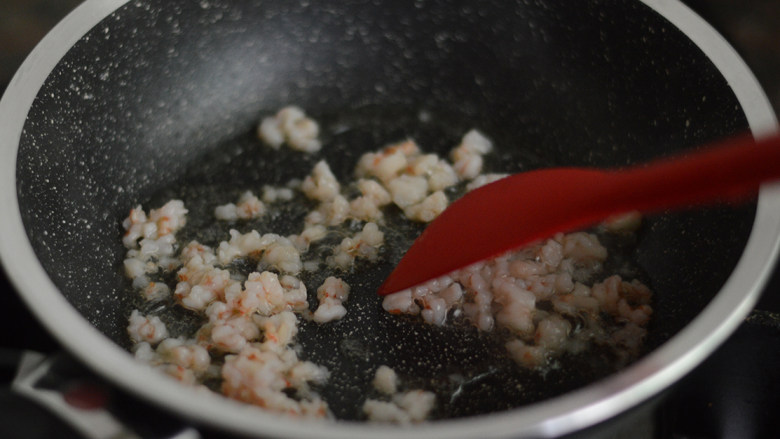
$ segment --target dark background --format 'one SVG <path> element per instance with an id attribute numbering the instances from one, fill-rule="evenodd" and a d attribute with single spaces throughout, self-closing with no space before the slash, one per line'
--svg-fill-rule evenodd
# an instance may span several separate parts
<path id="1" fill-rule="evenodd" d="M 780 270 L 776 270 L 758 306 L 734 336 L 706 362 L 680 384 L 655 414 L 655 437 L 690 438 L 743 438 L 780 437 L 780 421 L 777 417 L 780 401 Z M 684 2 L 710 22 L 738 51 L 761 83 L 776 112 L 780 112 L 780 0 L 690 0 Z M 0 0 L 0 91 L 4 90 L 16 70 L 40 39 L 61 19 L 81 2 L 76 0 Z M 7 387 L 15 369 L 5 361 L 20 349 L 55 352 L 60 348 L 35 321 L 0 272 L 0 389 Z M 0 391 L 0 424 L 12 425 L 19 407 L 10 407 Z M 33 428 L 17 437 L 47 437 L 35 433 Z M 41 416 L 37 411 L 30 411 L 28 416 Z M 6 431 L 0 426 L 0 437 Z"/>

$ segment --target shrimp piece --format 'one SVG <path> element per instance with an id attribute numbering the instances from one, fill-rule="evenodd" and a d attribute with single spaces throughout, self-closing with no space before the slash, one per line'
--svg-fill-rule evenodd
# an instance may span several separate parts
<path id="1" fill-rule="evenodd" d="M 289 239 L 282 237 L 278 237 L 274 242 L 268 245 L 261 259 L 261 265 L 273 267 L 282 272 L 295 274 L 300 272 L 302 268 L 302 264 L 299 250 Z"/>
<path id="2" fill-rule="evenodd" d="M 394 154 L 399 152 L 408 157 L 415 156 L 420 154 L 420 149 L 416 142 L 411 139 L 407 139 L 407 140 L 394 144 L 388 146 L 384 148 L 383 153 L 386 154 Z"/>
<path id="3" fill-rule="evenodd" d="M 426 222 L 430 222 L 445 210 L 449 202 L 445 194 L 441 191 L 437 191 L 428 196 L 418 203 L 404 208 L 404 214 L 410 219 L 414 221 Z"/>
<path id="4" fill-rule="evenodd" d="M 257 405 L 270 410 L 295 416 L 309 415 L 324 416 L 328 414 L 327 405 L 316 396 L 308 398 L 308 382 L 324 382 L 328 375 L 327 369 L 305 362 L 299 362 L 294 351 L 288 349 L 281 353 L 248 345 L 236 355 L 227 355 L 222 371 L 222 392 L 228 397 Z M 297 401 L 286 394 L 285 389 L 296 389 L 301 400 Z"/>
<path id="5" fill-rule="evenodd" d="M 274 149 L 278 149 L 286 142 L 290 148 L 304 152 L 311 153 L 321 150 L 321 143 L 318 138 L 319 132 L 319 125 L 312 119 L 307 117 L 299 107 L 293 106 L 287 106 L 278 111 L 275 116 L 263 118 L 257 128 L 256 133 L 258 138 Z"/>
<path id="6" fill-rule="evenodd" d="M 429 170 L 427 173 L 427 178 L 429 190 L 433 192 L 440 191 L 452 186 L 458 183 L 459 179 L 458 175 L 454 169 L 445 160 L 438 160 Z"/>
<path id="7" fill-rule="evenodd" d="M 280 279 L 280 283 L 284 289 L 284 299 L 287 309 L 297 312 L 301 312 L 308 308 L 307 291 L 305 284 L 299 279 L 290 275 L 285 275 Z"/>
<path id="8" fill-rule="evenodd" d="M 157 366 L 157 369 L 161 371 L 167 375 L 186 385 L 191 386 L 195 385 L 197 382 L 197 378 L 195 373 L 191 370 L 182 366 L 170 363 L 166 363 L 161 365 Z"/>
<path id="9" fill-rule="evenodd" d="M 286 303 L 284 295 L 284 290 L 280 282 L 277 274 L 267 271 L 261 273 L 254 272 L 249 275 L 247 280 L 244 284 L 245 288 L 242 292 L 242 300 L 251 303 L 251 307 L 250 312 L 256 312 L 265 317 L 284 310 Z"/>
<path id="10" fill-rule="evenodd" d="M 641 226 L 642 220 L 642 214 L 637 211 L 632 211 L 627 213 L 611 217 L 602 222 L 602 226 L 610 233 L 633 233 Z"/>
<path id="11" fill-rule="evenodd" d="M 263 202 L 259 199 L 250 191 L 246 191 L 240 197 L 237 204 L 230 203 L 216 207 L 214 212 L 215 216 L 218 220 L 228 221 L 247 220 L 255 219 L 260 217 L 265 213 L 266 208 Z"/>
<path id="12" fill-rule="evenodd" d="M 173 234 L 185 225 L 187 210 L 181 200 L 171 200 L 158 209 L 152 209 L 147 217 L 140 205 L 131 210 L 128 217 L 121 223 L 126 231 L 123 237 L 123 243 L 127 249 L 138 249 L 139 239 L 153 246 L 162 237 Z M 162 240 L 156 245 L 171 244 L 176 241 L 171 235 L 168 239 Z M 150 254 L 152 250 L 148 249 L 142 254 Z M 169 255 L 173 253 L 171 248 Z"/>
<path id="13" fill-rule="evenodd" d="M 216 256 L 212 248 L 202 244 L 195 240 L 193 240 L 182 249 L 179 257 L 185 265 L 196 256 L 200 257 L 204 264 L 214 264 L 216 261 Z"/>
<path id="14" fill-rule="evenodd" d="M 402 209 L 420 202 L 425 198 L 428 191 L 428 186 L 427 181 L 424 177 L 407 175 L 402 175 L 389 181 L 387 185 L 392 197 L 393 202 Z"/>
<path id="15" fill-rule="evenodd" d="M 327 278 L 317 290 L 317 294 L 319 301 L 319 305 L 312 317 L 315 322 L 323 323 L 341 319 L 347 312 L 342 303 L 348 298 L 349 292 L 349 285 L 342 280 L 332 276 Z"/>
<path id="16" fill-rule="evenodd" d="M 146 342 L 153 345 L 168 337 L 168 332 L 166 327 L 159 317 L 155 316 L 144 316 L 137 310 L 133 310 L 129 318 L 129 324 L 127 328 L 128 334 L 134 343 Z"/>
<path id="17" fill-rule="evenodd" d="M 384 233 L 380 231 L 376 223 L 369 222 L 364 225 L 363 229 L 352 237 L 344 238 L 338 246 L 334 250 L 334 254 L 327 258 L 326 262 L 329 266 L 339 268 L 346 270 L 354 263 L 355 258 L 364 258 L 374 262 L 378 257 L 379 248 L 384 242 Z"/>
<path id="18" fill-rule="evenodd" d="M 515 339 L 506 343 L 505 347 L 513 360 L 520 365 L 527 368 L 532 369 L 539 367 L 546 363 L 547 359 L 544 349 L 538 346 L 529 345 L 519 339 Z"/>
<path id="19" fill-rule="evenodd" d="M 407 289 L 385 296 L 382 305 L 384 310 L 392 314 L 408 314 L 415 315 L 420 312 L 420 308 L 415 303 L 412 297 L 412 293 L 411 289 Z"/>
<path id="20" fill-rule="evenodd" d="M 272 244 L 280 239 L 279 235 L 271 233 L 261 235 L 255 230 L 243 234 L 232 228 L 229 233 L 231 237 L 229 241 L 222 241 L 217 248 L 217 259 L 219 263 L 225 265 L 237 258 L 249 256 L 258 256 Z"/>
<path id="21" fill-rule="evenodd" d="M 356 219 L 364 221 L 378 221 L 382 219 L 384 215 L 377 204 L 371 199 L 365 196 L 360 196 L 349 202 L 349 216 Z"/>
<path id="22" fill-rule="evenodd" d="M 259 339 L 260 333 L 258 328 L 249 316 L 238 315 L 227 320 L 205 325 L 199 332 L 198 338 L 201 344 L 208 349 L 215 349 L 220 352 L 230 352 L 234 353 L 239 352 L 247 346 L 250 342 Z"/>
<path id="23" fill-rule="evenodd" d="M 561 239 L 563 258 L 570 258 L 574 259 L 580 263 L 596 263 L 603 262 L 607 256 L 607 249 L 601 245 L 598 239 L 595 235 L 583 232 L 577 232 L 564 235 Z"/>
<path id="24" fill-rule="evenodd" d="M 439 162 L 439 157 L 435 154 L 421 154 L 423 155 L 418 155 L 409 159 L 407 168 L 405 171 L 408 175 L 417 176 L 426 176 L 430 174 L 433 168 Z"/>
<path id="25" fill-rule="evenodd" d="M 358 188 L 363 196 L 373 201 L 379 207 L 389 204 L 392 200 L 390 193 L 378 182 L 376 180 L 368 179 L 359 179 L 357 183 Z"/>
<path id="26" fill-rule="evenodd" d="M 155 302 L 163 300 L 171 296 L 171 291 L 169 287 L 165 283 L 161 282 L 149 282 L 141 291 L 142 295 L 147 301 L 151 302 Z"/>
<path id="27" fill-rule="evenodd" d="M 123 243 L 126 248 L 137 248 L 137 242 L 143 235 L 143 226 L 147 221 L 147 217 L 144 211 L 140 205 L 130 210 L 128 217 L 122 223 L 123 227 L 126 231 L 123 237 Z"/>
<path id="28" fill-rule="evenodd" d="M 483 165 L 483 155 L 492 150 L 492 142 L 477 130 L 471 130 L 464 135 L 460 144 L 452 150 L 450 155 L 453 162 L 455 172 L 463 179 L 471 180 L 477 177 L 481 172 Z"/>
<path id="29" fill-rule="evenodd" d="M 178 281 L 174 293 L 174 298 L 186 308 L 194 310 L 203 310 L 213 301 L 224 297 L 226 288 L 235 282 L 230 277 L 230 271 L 216 268 L 209 264 L 205 264 L 202 258 L 196 255 L 182 268 L 177 273 Z"/>
<path id="30" fill-rule="evenodd" d="M 287 375 L 287 379 L 292 387 L 297 388 L 301 392 L 305 394 L 309 393 L 308 387 L 309 383 L 322 384 L 326 382 L 330 374 L 327 368 L 323 366 L 319 366 L 309 361 L 301 361 L 294 365 L 289 371 Z"/>
<path id="31" fill-rule="evenodd" d="M 292 341 L 298 330 L 297 323 L 297 317 L 291 311 L 283 311 L 271 316 L 262 316 L 256 315 L 253 319 L 256 325 L 263 331 L 264 341 L 266 348 L 271 345 L 273 350 L 279 350 L 289 345 Z"/>
<path id="32" fill-rule="evenodd" d="M 286 187 L 275 187 L 268 185 L 263 185 L 262 201 L 269 204 L 281 201 L 291 201 L 294 197 L 294 193 L 292 188 Z"/>
<path id="33" fill-rule="evenodd" d="M 435 404 L 435 394 L 432 392 L 415 389 L 394 396 L 392 401 L 408 414 L 412 422 L 420 422 L 426 419 L 433 408 Z"/>
<path id="34" fill-rule="evenodd" d="M 321 224 L 331 226 L 335 226 L 343 223 L 348 219 L 350 212 L 350 204 L 343 195 L 337 194 L 331 200 L 320 203 L 317 209 L 309 213 L 305 219 L 306 226 L 316 225 Z"/>
<path id="35" fill-rule="evenodd" d="M 408 165 L 407 156 L 399 149 L 387 150 L 378 153 L 365 153 L 359 160 L 356 171 L 358 177 L 376 176 L 382 182 L 386 183 L 398 176 Z"/>
<path id="36" fill-rule="evenodd" d="M 157 232 L 155 237 L 160 237 L 169 234 L 174 233 L 186 224 L 186 215 L 188 211 L 181 200 L 171 200 L 160 208 L 151 210 L 149 216 L 149 221 L 156 223 Z"/>
<path id="37" fill-rule="evenodd" d="M 169 338 L 162 341 L 158 346 L 156 351 L 162 360 L 193 371 L 197 374 L 202 374 L 207 370 L 211 363 L 211 358 L 206 349 L 192 341 L 187 341 L 180 338 Z"/>
<path id="38" fill-rule="evenodd" d="M 398 382 L 398 377 L 395 371 L 391 368 L 385 365 L 380 365 L 375 372 L 375 376 L 372 382 L 373 387 L 382 393 L 389 395 L 391 395 L 397 392 Z"/>
<path id="39" fill-rule="evenodd" d="M 340 188 L 340 184 L 325 161 L 321 159 L 314 167 L 311 173 L 302 182 L 301 189 L 308 198 L 319 201 L 331 201 L 339 194 Z"/>
<path id="40" fill-rule="evenodd" d="M 291 235 L 287 238 L 301 254 L 307 251 L 312 243 L 322 240 L 327 236 L 328 230 L 323 224 L 306 224 L 303 231 L 298 235 Z"/>
<path id="41" fill-rule="evenodd" d="M 367 399 L 364 403 L 362 409 L 364 413 L 371 422 L 395 423 L 403 425 L 408 425 L 411 421 L 411 417 L 408 413 L 393 402 L 376 400 L 374 399 Z"/>
<path id="42" fill-rule="evenodd" d="M 436 295 L 428 295 L 423 300 L 423 308 L 421 311 L 421 316 L 426 323 L 442 326 L 445 322 L 448 309 L 445 300 Z"/>
<path id="43" fill-rule="evenodd" d="M 459 159 L 454 162 L 453 167 L 458 176 L 463 179 L 468 180 L 474 179 L 481 173 L 484 161 L 483 156 L 476 154 L 459 154 Z"/>

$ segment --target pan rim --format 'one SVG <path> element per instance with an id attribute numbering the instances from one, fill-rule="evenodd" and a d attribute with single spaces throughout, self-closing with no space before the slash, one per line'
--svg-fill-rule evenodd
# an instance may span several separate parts
<path id="1" fill-rule="evenodd" d="M 87 0 L 64 19 L 40 42 L 14 76 L 0 103 L 0 205 L 8 207 L 0 212 L 0 259 L 9 279 L 27 305 L 51 334 L 90 368 L 124 388 L 162 406 L 172 409 L 197 423 L 204 423 L 244 434 L 340 438 L 361 437 L 515 437 L 519 434 L 541 437 L 557 436 L 596 424 L 632 407 L 653 396 L 697 366 L 735 330 L 755 304 L 772 270 L 780 244 L 780 184 L 766 185 L 760 191 L 753 230 L 739 262 L 718 295 L 692 322 L 666 343 L 630 367 L 600 382 L 552 399 L 510 411 L 462 419 L 445 420 L 405 429 L 380 425 L 311 420 L 289 420 L 228 399 L 186 388 L 132 360 L 132 356 L 93 327 L 67 301 L 47 275 L 34 253 L 23 226 L 16 191 L 16 156 L 26 116 L 38 91 L 56 65 L 74 43 L 101 21 L 130 0 Z M 732 87 L 755 137 L 763 136 L 777 130 L 777 120 L 766 96 L 751 71 L 733 48 L 706 22 L 678 0 L 640 0 L 676 27 L 704 52 Z"/>

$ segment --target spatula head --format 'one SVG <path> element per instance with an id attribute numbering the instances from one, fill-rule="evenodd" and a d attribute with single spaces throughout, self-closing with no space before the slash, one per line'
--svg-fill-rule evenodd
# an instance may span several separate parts
<path id="1" fill-rule="evenodd" d="M 493 257 L 520 246 L 528 244 L 556 233 L 580 227 L 601 219 L 601 215 L 588 206 L 593 206 L 593 186 L 598 184 L 609 174 L 598 170 L 574 168 L 557 168 L 539 170 L 513 175 L 473 190 L 454 202 L 428 226 L 409 249 L 398 265 L 379 289 L 378 294 L 387 295 L 416 285 L 487 258 Z"/>

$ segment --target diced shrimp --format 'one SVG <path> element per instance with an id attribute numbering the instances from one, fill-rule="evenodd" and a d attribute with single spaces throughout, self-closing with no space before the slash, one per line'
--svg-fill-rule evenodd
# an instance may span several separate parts
<path id="1" fill-rule="evenodd" d="M 411 417 L 408 413 L 393 402 L 376 400 L 374 399 L 367 399 L 364 403 L 362 408 L 364 413 L 370 421 L 377 422 L 392 423 L 396 423 L 404 425 L 411 423 Z"/>
<path id="2" fill-rule="evenodd" d="M 346 315 L 346 309 L 343 305 L 343 301 L 347 300 L 349 293 L 349 285 L 342 280 L 330 275 L 317 290 L 317 294 L 319 301 L 319 305 L 312 317 L 315 322 L 322 323 L 340 319 Z"/>
<path id="3" fill-rule="evenodd" d="M 310 175 L 306 177 L 303 181 L 301 188 L 305 195 L 311 199 L 319 201 L 331 201 L 339 194 L 340 188 L 340 184 L 325 161 L 321 159 L 314 167 Z"/>
<path id="4" fill-rule="evenodd" d="M 267 409 L 296 416 L 306 415 L 323 417 L 327 415 L 327 405 L 316 396 L 306 397 L 308 382 L 323 382 L 327 377 L 327 370 L 298 360 L 293 350 L 286 350 L 281 354 L 275 351 L 265 351 L 253 346 L 247 346 L 236 355 L 227 355 L 222 371 L 222 392 L 228 397 L 254 404 Z M 290 388 L 295 389 L 305 396 L 299 401 L 291 398 L 283 391 Z"/>
<path id="5" fill-rule="evenodd" d="M 128 258 L 123 261 L 123 265 L 125 274 L 128 278 L 136 278 L 140 276 L 144 276 L 147 272 L 153 271 L 147 269 L 148 266 L 146 262 L 139 258 Z"/>
<path id="6" fill-rule="evenodd" d="M 305 219 L 306 226 L 316 225 L 320 224 L 330 226 L 336 226 L 341 224 L 349 218 L 350 212 L 350 205 L 346 198 L 339 194 L 335 196 L 332 200 L 320 203 L 317 209 L 310 212 Z"/>
<path id="7" fill-rule="evenodd" d="M 640 212 L 636 211 L 632 211 L 627 213 L 611 217 L 606 220 L 602 223 L 603 227 L 608 231 L 612 233 L 630 233 L 636 231 L 641 226 L 642 216 Z"/>
<path id="8" fill-rule="evenodd" d="M 401 149 L 395 148 L 390 148 L 378 153 L 366 153 L 359 160 L 356 174 L 360 177 L 375 176 L 381 181 L 386 183 L 395 178 L 408 166 L 407 156 Z"/>
<path id="9" fill-rule="evenodd" d="M 392 314 L 418 314 L 420 310 L 418 306 L 414 302 L 412 298 L 412 292 L 409 288 L 396 293 L 390 294 L 384 297 L 382 307 L 388 312 Z"/>
<path id="10" fill-rule="evenodd" d="M 251 310 L 265 316 L 284 310 L 286 304 L 284 296 L 284 290 L 280 282 L 277 274 L 267 271 L 263 271 L 262 273 L 252 272 L 245 283 L 245 289 L 242 293 L 255 307 Z"/>
<path id="11" fill-rule="evenodd" d="M 438 191 L 428 196 L 419 203 L 406 207 L 404 210 L 405 215 L 411 220 L 423 222 L 430 222 L 445 210 L 448 205 L 448 200 L 445 194 L 441 191 Z"/>
<path id="12" fill-rule="evenodd" d="M 280 110 L 276 116 L 279 121 L 282 132 L 283 132 L 290 147 L 297 150 L 310 153 L 318 151 L 322 146 L 318 138 L 319 132 L 319 125 L 312 119 L 307 117 L 299 107 L 289 106 Z"/>
<path id="13" fill-rule="evenodd" d="M 129 318 L 129 323 L 127 330 L 130 337 L 135 343 L 146 342 L 150 344 L 155 344 L 168 337 L 168 332 L 166 327 L 159 317 L 155 316 L 144 316 L 137 310 L 133 310 Z"/>
<path id="14" fill-rule="evenodd" d="M 249 316 L 236 316 L 229 319 L 205 326 L 206 330 L 204 335 L 209 335 L 207 346 L 221 352 L 239 352 L 251 342 L 257 340 L 260 335 L 259 329 Z"/>
<path id="15" fill-rule="evenodd" d="M 378 259 L 379 249 L 384 244 L 384 233 L 380 231 L 376 223 L 369 222 L 364 225 L 362 230 L 351 237 L 344 238 L 337 247 L 334 248 L 334 254 L 325 260 L 329 266 L 346 270 L 354 263 L 355 258 L 363 258 L 372 261 Z"/>
<path id="16" fill-rule="evenodd" d="M 385 365 L 380 365 L 377 369 L 372 383 L 373 387 L 382 393 L 389 395 L 391 395 L 397 392 L 398 382 L 398 377 L 395 371 L 391 368 Z"/>
<path id="17" fill-rule="evenodd" d="M 255 230 L 242 234 L 236 230 L 230 230 L 231 239 L 220 243 L 217 249 L 217 259 L 220 264 L 228 264 L 236 258 L 251 256 L 249 257 L 258 257 L 273 244 L 278 242 L 283 238 L 276 234 L 270 233 L 261 235 Z"/>
<path id="18" fill-rule="evenodd" d="M 276 241 L 270 244 L 262 255 L 261 262 L 264 266 L 273 267 L 284 273 L 296 273 L 300 272 L 302 268 L 302 264 L 298 248 L 287 238 L 280 237 Z"/>
<path id="19" fill-rule="evenodd" d="M 423 177 L 407 175 L 402 175 L 388 182 L 388 188 L 391 194 L 393 202 L 402 209 L 421 202 L 426 197 L 428 190 L 427 180 Z"/>
<path id="20" fill-rule="evenodd" d="M 276 187 L 268 185 L 264 185 L 262 195 L 262 201 L 269 204 L 274 203 L 280 201 L 291 201 L 294 197 L 294 193 L 292 189 L 288 187 Z"/>
<path id="21" fill-rule="evenodd" d="M 435 393 L 420 390 L 413 390 L 406 392 L 393 395 L 392 401 L 383 401 L 372 399 L 368 399 L 364 402 L 363 411 L 370 421 L 377 422 L 393 423 L 404 425 L 423 421 L 428 415 L 433 408 L 435 403 Z"/>
<path id="22" fill-rule="evenodd" d="M 551 316 L 539 322 L 537 326 L 534 342 L 537 346 L 541 346 L 554 351 L 560 348 L 566 341 L 571 330 L 571 324 L 563 318 L 552 315 Z"/>
<path id="23" fill-rule="evenodd" d="M 263 118 L 257 128 L 257 137 L 268 145 L 275 149 L 279 149 L 283 144 L 285 140 L 285 137 L 278 120 L 274 117 L 266 117 L 268 118 Z"/>
<path id="24" fill-rule="evenodd" d="M 394 153 L 399 152 L 408 157 L 418 155 L 420 152 L 420 148 L 414 140 L 408 139 L 407 140 L 394 144 L 388 146 L 384 148 L 383 153 L 389 155 Z"/>
<path id="25" fill-rule="evenodd" d="M 151 210 L 149 216 L 149 221 L 155 222 L 157 227 L 157 237 L 176 232 L 185 225 L 187 210 L 181 200 L 171 200 L 160 208 Z"/>
<path id="26" fill-rule="evenodd" d="M 290 275 L 285 275 L 280 279 L 280 283 L 284 289 L 284 299 L 287 309 L 298 312 L 300 312 L 308 308 L 306 285 L 299 279 Z"/>
<path id="27" fill-rule="evenodd" d="M 469 154 L 462 157 L 453 164 L 454 169 L 460 178 L 468 180 L 475 178 L 481 173 L 484 161 L 481 155 L 474 154 Z"/>
<path id="28" fill-rule="evenodd" d="M 287 106 L 278 111 L 275 116 L 263 118 L 257 128 L 257 136 L 268 145 L 275 149 L 280 148 L 285 142 L 292 149 L 310 153 L 320 150 L 322 144 L 318 138 L 319 132 L 319 126 L 314 120 L 306 116 L 302 109 L 295 106 Z"/>
<path id="29" fill-rule="evenodd" d="M 329 371 L 325 367 L 317 365 L 309 361 L 301 361 L 294 365 L 290 370 L 287 376 L 290 385 L 298 389 L 307 390 L 309 383 L 321 384 L 325 383 L 330 375 Z"/>
<path id="30" fill-rule="evenodd" d="M 435 154 L 426 154 L 422 155 L 419 155 L 410 159 L 406 171 L 409 175 L 416 176 L 427 176 L 432 172 L 432 168 L 438 163 L 439 157 Z"/>
<path id="31" fill-rule="evenodd" d="M 505 346 L 512 359 L 517 363 L 527 368 L 532 369 L 536 368 L 546 363 L 546 357 L 544 349 L 540 347 L 528 345 L 519 339 L 515 339 L 506 343 Z"/>
<path id="32" fill-rule="evenodd" d="M 433 408 L 435 403 L 435 394 L 431 392 L 417 389 L 394 396 L 393 401 L 409 415 L 412 422 L 420 422 L 425 419 Z"/>
<path id="33" fill-rule="evenodd" d="M 360 196 L 349 202 L 349 216 L 356 219 L 366 221 L 377 221 L 383 218 L 383 213 L 380 208 L 373 199 L 365 196 Z"/>
<path id="34" fill-rule="evenodd" d="M 392 200 L 390 193 L 378 182 L 376 180 L 368 179 L 359 179 L 357 183 L 358 188 L 363 196 L 371 199 L 379 207 L 389 204 Z"/>
<path id="35" fill-rule="evenodd" d="M 616 314 L 618 303 L 620 299 L 620 288 L 621 280 L 620 276 L 615 275 L 609 277 L 602 282 L 594 284 L 592 291 L 592 296 L 598 301 L 600 306 L 610 314 Z"/>
<path id="36" fill-rule="evenodd" d="M 200 256 L 196 255 L 183 267 L 177 272 L 178 282 L 173 295 L 184 307 L 194 310 L 203 310 L 213 301 L 224 297 L 225 290 L 233 281 L 230 277 L 229 271 L 216 268 L 212 265 L 206 264 Z"/>
<path id="37" fill-rule="evenodd" d="M 598 239 L 595 235 L 583 232 L 577 232 L 565 235 L 562 241 L 562 249 L 564 257 L 576 259 L 583 262 L 587 262 L 594 261 L 598 262 L 606 260 L 607 254 L 607 250 L 600 243 Z"/>
<path id="38" fill-rule="evenodd" d="M 142 295 L 147 301 L 154 302 L 163 300 L 171 296 L 171 291 L 167 284 L 163 282 L 149 282 L 141 291 Z"/>
<path id="39" fill-rule="evenodd" d="M 262 201 L 257 198 L 251 191 L 246 191 L 240 197 L 237 204 L 230 203 L 215 207 L 215 217 L 219 220 L 227 221 L 248 220 L 259 218 L 265 213 L 266 208 Z"/>
<path id="40" fill-rule="evenodd" d="M 290 344 L 297 333 L 297 317 L 291 311 L 285 311 L 269 316 L 256 316 L 254 320 L 258 327 L 262 329 L 265 343 L 270 343 L 280 347 L 284 347 Z"/>
<path id="41" fill-rule="evenodd" d="M 328 230 L 323 224 L 306 224 L 303 231 L 297 235 L 291 235 L 287 238 L 301 254 L 309 250 L 311 244 L 323 239 L 328 235 Z"/>
<path id="42" fill-rule="evenodd" d="M 429 170 L 427 174 L 428 185 L 431 192 L 441 191 L 454 185 L 459 181 L 458 176 L 453 167 L 443 160 L 438 160 Z"/>
<path id="43" fill-rule="evenodd" d="M 439 326 L 443 325 L 445 322 L 448 308 L 445 300 L 435 295 L 429 295 L 423 301 L 423 306 L 421 312 L 421 316 L 425 322 Z"/>
<path id="44" fill-rule="evenodd" d="M 168 338 L 160 343 L 157 348 L 157 352 L 162 360 L 193 371 L 197 373 L 202 373 L 206 371 L 211 363 L 211 358 L 206 349 L 191 341 L 187 341 L 179 338 Z"/>

